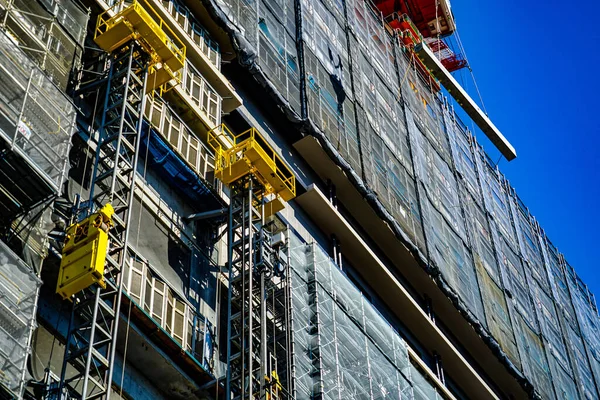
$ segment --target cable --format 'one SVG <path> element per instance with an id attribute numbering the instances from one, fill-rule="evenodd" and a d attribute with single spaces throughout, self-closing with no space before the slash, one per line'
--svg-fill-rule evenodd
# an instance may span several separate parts
<path id="1" fill-rule="evenodd" d="M 440 61 L 441 63 L 441 47 L 439 43 L 441 41 L 441 37 L 440 33 L 441 29 L 439 22 L 438 9 L 439 11 L 439 0 L 436 0 L 435 8 L 435 12 L 436 20 L 435 18 L 436 28 L 437 38 L 436 38 L 438 42 L 437 45 L 438 49 L 438 53 L 437 57 Z"/>
<path id="2" fill-rule="evenodd" d="M 461 53 L 464 57 L 466 62 L 467 62 L 467 67 L 470 72 L 473 83 L 480 101 L 480 103 L 485 114 L 488 115 L 487 111 L 476 80 L 465 50 L 462 44 L 458 30 L 456 28 L 455 32 L 459 49 Z"/>
<path id="3" fill-rule="evenodd" d="M 401 81 L 398 89 L 397 102 L 400 102 L 401 99 L 402 89 L 407 78 L 408 74 L 411 69 L 411 66 L 414 60 L 414 56 L 415 58 L 417 56 L 412 53 L 411 52 L 411 57 L 407 66 L 402 80 Z"/>
<path id="4" fill-rule="evenodd" d="M 127 319 L 127 327 L 125 341 L 124 345 L 123 360 L 122 374 L 121 378 L 120 387 L 120 397 L 123 398 L 123 391 L 125 372 L 125 367 L 128 348 L 128 341 L 130 330 L 130 319 L 132 307 L 133 300 L 130 299 L 129 302 L 128 314 Z"/>
<path id="5" fill-rule="evenodd" d="M 471 74 L 472 79 L 477 93 L 484 112 L 487 116 L 488 114 L 484 104 L 483 99 L 480 92 L 478 85 L 473 72 L 472 68 L 468 64 L 468 68 Z"/>
<path id="6" fill-rule="evenodd" d="M 92 121 L 90 126 L 91 130 L 90 135 L 92 135 L 94 131 L 95 120 L 96 114 L 99 95 L 99 89 L 96 89 L 96 95 L 92 117 Z M 82 183 L 79 193 L 79 198 L 81 198 L 83 191 L 84 184 L 83 183 L 87 174 L 88 166 L 88 161 L 87 150 L 86 152 L 85 161 L 84 165 Z M 100 140 L 98 140 L 98 145 L 100 144 Z"/>
<path id="7" fill-rule="evenodd" d="M 503 157 L 501 154 L 498 159 L 494 165 L 496 167 L 497 167 L 499 163 L 503 158 Z"/>
<path id="8" fill-rule="evenodd" d="M 144 159 L 144 165 L 142 177 L 145 185 L 146 182 L 147 167 L 149 152 L 151 130 L 149 126 L 146 141 L 146 151 Z M 140 209 L 138 217 L 138 229 L 136 233 L 136 249 L 139 245 L 140 230 L 142 215 L 142 211 L 145 194 L 145 190 L 142 190 L 140 201 Z M 156 80 L 156 75 L 155 78 Z"/>
<path id="9" fill-rule="evenodd" d="M 126 363 L 127 352 L 128 348 L 128 341 L 130 330 L 130 318 L 133 300 L 130 298 L 128 313 L 126 335 L 124 347 L 123 358 L 122 373 L 120 385 L 120 395 L 122 398 Z M 136 236 L 136 249 L 139 245 L 139 240 L 143 206 L 145 192 L 142 188 L 140 202 L 140 206 Z M 146 153 L 144 158 L 143 179 L 145 185 L 147 168 L 149 147 L 149 143 L 151 132 L 151 130 L 149 126 L 146 143 Z M 143 124 L 145 110 L 141 108 L 140 113 L 141 124 Z M 156 82 L 157 74 L 155 74 L 152 88 L 156 87 Z M 131 195 L 135 198 L 135 183 Z M 127 268 L 127 263 L 125 260 L 125 268 Z M 135 174 L 138 172 L 134 170 L 133 173 Z M 145 103 L 143 99 L 141 103 Z M 127 253 L 123 256 L 127 257 Z M 147 97 L 147 94 L 142 95 Z M 152 95 L 153 97 L 154 92 L 153 90 Z M 135 169 L 138 166 L 134 166 Z"/>
<path id="10" fill-rule="evenodd" d="M 46 367 L 49 371 L 50 370 L 52 357 L 53 357 L 53 353 L 56 340 L 57 340 L 57 336 L 53 334 L 53 339 L 50 351 L 48 362 Z M 59 326 L 62 319 L 62 314 L 65 303 L 61 301 L 61 305 L 59 309 L 59 317 L 57 320 L 55 327 L 55 332 L 58 332 Z M 65 346 L 69 346 L 67 342 Z"/>

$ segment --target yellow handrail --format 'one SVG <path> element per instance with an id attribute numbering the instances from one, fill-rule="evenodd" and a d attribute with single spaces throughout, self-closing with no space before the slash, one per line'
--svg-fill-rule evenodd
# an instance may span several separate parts
<path id="1" fill-rule="evenodd" d="M 224 144 L 228 145 L 227 148 L 232 148 L 235 144 L 235 137 L 233 134 L 225 124 L 220 124 L 215 127 L 208 132 L 208 137 L 207 144 L 216 152 L 222 149 L 222 145 Z"/>
<path id="2" fill-rule="evenodd" d="M 289 168 L 277 154 L 271 146 L 255 128 L 251 128 L 238 134 L 233 134 L 225 124 L 221 124 L 208 132 L 208 144 L 215 152 L 215 172 L 221 172 L 232 167 L 233 164 L 243 159 L 250 150 L 254 150 L 263 163 L 263 167 L 253 170 L 249 162 L 248 172 L 257 173 L 266 187 L 274 193 L 275 190 L 268 181 L 269 177 L 276 177 L 279 182 L 288 190 L 292 197 L 296 194 L 295 180 L 295 176 Z"/>
<path id="3" fill-rule="evenodd" d="M 186 48 L 184 44 L 164 21 L 156 11 L 146 0 L 142 0 L 145 5 L 142 5 L 139 0 L 134 0 L 130 5 L 111 17 L 108 15 L 112 12 L 116 12 L 124 3 L 124 1 L 117 2 L 111 7 L 99 15 L 96 23 L 95 38 L 105 33 L 113 26 L 120 22 L 130 10 L 135 10 L 140 15 L 147 14 L 151 21 L 164 33 L 161 38 L 162 43 L 173 52 L 174 56 L 183 64 L 186 56 Z M 147 20 L 145 22 L 151 22 Z M 160 60 L 155 61 L 160 62 Z"/>
<path id="4" fill-rule="evenodd" d="M 186 47 L 184 43 L 179 38 L 171 28 L 166 24 L 162 18 L 150 3 L 146 0 L 142 0 L 145 5 L 144 9 L 146 9 L 146 11 L 150 10 L 153 15 L 149 15 L 156 21 L 157 19 L 159 22 L 159 27 L 169 35 L 168 40 L 165 44 L 177 55 L 179 55 L 178 59 L 183 63 L 186 57 Z M 134 0 L 133 4 L 140 4 L 138 0 Z M 169 44 L 173 44 L 174 48 L 169 47 Z"/>

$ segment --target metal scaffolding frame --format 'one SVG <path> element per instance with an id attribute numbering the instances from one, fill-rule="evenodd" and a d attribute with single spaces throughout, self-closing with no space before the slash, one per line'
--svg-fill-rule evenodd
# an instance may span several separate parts
<path id="1" fill-rule="evenodd" d="M 88 17 L 87 13 L 73 2 L 69 1 L 41 0 L 37 1 L 15 0 L 0 0 L 0 28 L 7 31 L 16 38 L 15 43 L 50 76 L 57 86 L 64 90 L 68 87 L 71 69 L 78 64 L 81 55 Z"/>
<path id="2" fill-rule="evenodd" d="M 133 41 L 111 55 L 98 145 L 90 194 L 91 208 L 111 203 L 115 211 L 113 218 L 115 226 L 109 231 L 110 247 L 105 269 L 107 289 L 103 289 L 97 285 L 83 291 L 77 295 L 73 305 L 61 375 L 59 391 L 61 396 L 66 389 L 71 398 L 91 399 L 109 397 L 113 371 L 122 291 L 121 273 L 130 255 L 128 240 L 129 234 L 130 211 L 133 202 L 138 159 L 139 139 L 141 134 L 149 59 L 146 52 Z M 71 365 L 78 371 L 73 377 L 67 377 L 67 364 Z"/>
<path id="3" fill-rule="evenodd" d="M 226 392 L 227 398 L 240 399 L 272 399 L 285 398 L 290 391 L 290 355 L 291 337 L 288 329 L 290 317 L 288 279 L 284 270 L 288 265 L 276 254 L 281 250 L 272 247 L 272 224 L 265 223 L 265 189 L 252 175 L 246 175 L 230 185 L 231 197 L 228 231 L 229 282 L 228 297 L 228 328 Z"/>
<path id="4" fill-rule="evenodd" d="M 536 390 L 549 398 L 578 393 L 581 398 L 598 396 L 600 386 L 600 342 L 595 334 L 600 323 L 593 297 L 561 255 L 556 252 L 516 194 L 447 104 L 430 93 L 383 26 L 364 9 L 364 28 L 354 12 L 366 6 L 362 0 L 336 4 L 328 0 L 262 1 L 243 9 L 242 0 L 225 0 L 259 54 L 258 60 L 291 109 L 316 124 L 339 154 L 362 178 L 367 186 L 420 250 L 428 254 L 426 261 L 439 272 L 439 279 L 475 318 L 485 339 L 497 341 L 519 371 L 536 385 Z M 111 202 L 117 211 L 106 268 L 108 289 L 95 287 L 77 295 L 72 312 L 59 393 L 78 398 L 109 397 L 122 292 L 121 272 L 130 258 L 128 236 L 146 88 L 147 62 L 144 51 L 132 43 L 111 55 L 91 196 L 93 206 Z M 273 247 L 271 226 L 266 221 L 264 186 L 250 175 L 231 184 L 231 204 L 229 220 L 229 269 L 227 397 L 241 398 L 274 398 L 298 391 L 295 380 L 302 353 L 293 354 L 294 341 L 302 339 L 292 337 L 292 272 L 277 274 L 281 249 Z M 341 392 L 340 375 L 352 376 L 349 350 L 347 359 L 338 358 L 355 339 L 338 336 L 338 327 L 359 325 L 369 338 L 360 356 L 369 375 L 364 388 L 375 398 L 376 379 L 387 375 L 373 373 L 390 361 L 373 350 L 386 343 L 366 328 L 368 303 L 359 299 L 361 312 L 355 320 L 336 310 L 345 300 L 343 291 L 324 290 L 324 280 L 317 282 L 317 267 L 313 253 L 311 276 L 306 280 L 314 319 L 306 322 L 310 335 L 318 337 L 313 368 L 318 369 L 319 395 L 324 393 L 325 368 L 334 365 L 337 390 Z M 23 86 L 22 108 L 10 121 L 20 124 L 29 114 L 34 137 L 51 112 L 41 106 L 47 97 L 37 72 L 21 65 L 29 78 L 11 87 Z M 321 354 L 322 338 L 334 338 L 336 365 Z M 62 133 L 70 128 L 74 121 L 60 120 L 48 124 Z M 308 27 L 313 18 L 308 5 L 318 5 L 320 26 Z M 344 61 L 345 75 L 329 64 L 331 57 Z M 313 43 L 312 31 L 324 38 L 321 49 Z M 0 1 L 9 10 L 16 10 L 17 0 Z M 74 365 L 77 375 L 66 378 L 67 364 Z M 43 19 L 54 29 L 59 27 L 54 16 Z M 47 68 L 46 58 L 56 56 L 44 48 L 42 66 Z M 10 138 L 16 151 L 20 137 L 16 133 Z M 33 119 L 44 111 L 44 121 Z M 38 160 L 51 161 L 44 152 Z M 304 99 L 300 94 L 302 87 L 308 92 Z M 52 182 L 62 182 L 62 175 Z"/>
<path id="5" fill-rule="evenodd" d="M 33 333 L 36 327 L 36 315 L 40 287 L 42 283 L 31 268 L 20 259 L 4 242 L 0 241 L 0 378 L 0 392 L 7 388 L 17 398 L 21 398 L 28 380 L 27 371 L 27 365 Z"/>
<path id="6" fill-rule="evenodd" d="M 226 15 L 220 21 L 239 27 L 227 30 L 244 45 L 237 54 L 260 84 L 279 90 L 272 96 L 291 122 L 295 122 L 297 109 L 305 123 L 303 133 L 313 136 L 365 198 L 377 197 L 370 204 L 420 261 L 428 265 L 443 293 L 451 299 L 492 349 L 498 348 L 504 353 L 499 357 L 521 382 L 529 381 L 541 396 L 552 398 L 579 391 L 580 397 L 597 397 L 600 389 L 600 346 L 593 332 L 600 324 L 595 302 L 578 278 L 568 279 L 572 272 L 562 256 L 551 262 L 542 255 L 552 249 L 537 223 L 498 169 L 448 103 L 418 71 L 415 58 L 404 52 L 398 37 L 363 0 L 303 0 L 271 2 L 268 6 L 258 1 L 245 8 L 242 0 L 212 2 Z M 276 47 L 283 58 L 292 53 L 298 56 L 286 65 L 299 73 L 301 100 L 298 108 L 296 94 L 281 83 L 282 74 L 274 74 L 268 53 Z M 326 168 L 306 158 L 322 177 L 332 178 Z M 291 52 L 287 35 L 294 29 L 296 47 Z M 551 269 L 553 279 L 545 277 Z"/>
<path id="7" fill-rule="evenodd" d="M 324 250 L 314 243 L 306 243 L 296 235 L 290 235 L 290 255 L 291 299 L 294 307 L 293 336 L 296 350 L 292 360 L 295 370 L 295 399 L 361 399 L 365 398 L 438 399 L 447 398 L 426 372 L 420 369 L 410 355 L 409 347 L 401 336 L 348 278 Z"/>

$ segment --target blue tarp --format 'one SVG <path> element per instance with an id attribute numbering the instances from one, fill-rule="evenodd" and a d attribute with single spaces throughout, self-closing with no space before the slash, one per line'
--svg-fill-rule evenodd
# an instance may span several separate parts
<path id="1" fill-rule="evenodd" d="M 225 206 L 222 200 L 216 196 L 205 181 L 183 161 L 180 157 L 164 140 L 159 134 L 150 128 L 148 123 L 144 121 L 140 145 L 141 155 L 148 157 L 147 164 L 178 192 L 193 202 L 194 206 L 200 209 L 211 208 L 216 208 Z"/>

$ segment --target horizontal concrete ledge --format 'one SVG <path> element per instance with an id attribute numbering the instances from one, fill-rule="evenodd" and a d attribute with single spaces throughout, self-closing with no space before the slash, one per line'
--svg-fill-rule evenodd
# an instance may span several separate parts
<path id="1" fill-rule="evenodd" d="M 500 151 L 509 162 L 517 157 L 515 149 L 486 115 L 453 77 L 449 71 L 445 68 L 427 45 L 423 44 L 418 44 L 415 49 L 417 54 L 420 59 L 431 71 L 435 77 L 439 79 L 446 89 L 450 94 L 484 133 Z"/>
<path id="2" fill-rule="evenodd" d="M 343 253 L 347 257 L 369 285 L 373 288 L 390 308 L 421 342 L 427 348 L 437 351 L 442 358 L 447 375 L 452 377 L 470 398 L 477 399 L 499 399 L 491 389 L 427 315 L 408 292 L 382 262 L 357 233 L 331 204 L 319 189 L 313 185 L 308 188 L 307 192 L 298 197 L 296 201 L 327 234 L 335 234 L 343 245 Z M 440 389 L 451 399 L 455 398 L 443 385 Z M 420 367 L 428 369 L 426 365 L 421 363 Z M 433 380 L 439 385 L 439 380 Z"/>
<path id="3" fill-rule="evenodd" d="M 419 356 L 411 347 L 407 347 L 409 356 L 411 360 L 423 370 L 427 375 L 430 380 L 435 383 L 435 385 L 440 392 L 449 400 L 457 400 L 456 398 L 433 372 L 424 362 Z"/>

